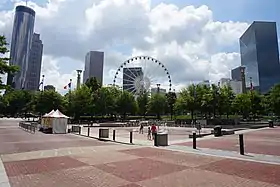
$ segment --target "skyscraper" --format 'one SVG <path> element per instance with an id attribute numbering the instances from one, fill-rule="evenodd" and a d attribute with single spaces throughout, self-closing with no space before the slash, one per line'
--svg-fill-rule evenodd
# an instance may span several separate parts
<path id="1" fill-rule="evenodd" d="M 28 7 L 24 6 L 17 6 L 16 9 L 14 20 L 13 30 L 11 43 L 10 56 L 10 64 L 19 66 L 20 69 L 21 70 L 14 75 L 8 74 L 7 84 L 13 86 L 17 89 L 21 89 L 25 88 L 28 66 L 29 55 L 31 46 L 34 29 L 35 15 L 35 11 L 32 9 Z"/>
<path id="2" fill-rule="evenodd" d="M 29 55 L 28 68 L 26 76 L 26 84 L 25 89 L 28 90 L 38 90 L 40 81 L 41 66 L 42 62 L 43 46 L 42 42 L 40 39 L 40 34 L 38 34 L 34 33 L 32 42 L 31 49 Z"/>
<path id="3" fill-rule="evenodd" d="M 237 67 L 231 70 L 231 79 L 237 81 L 241 81 L 242 80 L 241 69 L 244 67 L 240 66 L 238 67 Z"/>
<path id="4" fill-rule="evenodd" d="M 104 57 L 104 52 L 95 51 L 91 51 L 87 53 L 85 59 L 85 67 L 83 77 L 83 83 L 84 83 L 91 77 L 96 77 L 97 80 L 100 81 L 101 85 L 103 82 L 103 75 Z"/>
<path id="5" fill-rule="evenodd" d="M 271 87 L 280 82 L 280 70 L 279 57 L 278 44 L 276 24 L 275 22 L 270 22 L 254 21 L 245 32 L 239 39 L 240 43 L 241 62 L 242 66 L 246 66 L 246 73 L 245 71 L 246 79 L 246 83 L 247 87 L 250 87 L 250 77 L 252 80 L 253 86 L 258 89 L 262 93 L 268 92 Z"/>

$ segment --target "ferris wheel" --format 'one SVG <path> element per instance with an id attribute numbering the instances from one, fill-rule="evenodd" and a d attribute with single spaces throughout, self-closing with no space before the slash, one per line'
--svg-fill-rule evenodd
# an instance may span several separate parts
<path id="1" fill-rule="evenodd" d="M 163 63 L 156 59 L 148 56 L 137 56 L 129 59 L 122 63 L 117 70 L 114 76 L 113 83 L 114 86 L 117 86 L 134 94 L 134 95 L 138 95 L 144 92 L 149 92 L 149 93 L 161 91 L 159 92 L 171 92 L 172 88 L 171 76 L 168 70 Z"/>

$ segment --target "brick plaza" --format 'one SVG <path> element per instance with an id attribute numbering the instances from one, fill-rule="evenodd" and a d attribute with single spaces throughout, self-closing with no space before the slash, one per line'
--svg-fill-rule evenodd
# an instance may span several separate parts
<path id="1" fill-rule="evenodd" d="M 201 186 L 212 187 L 216 186 L 273 187 L 280 187 L 280 166 L 277 162 L 269 164 L 264 162 L 258 162 L 253 160 L 247 161 L 237 158 L 228 158 L 221 156 L 204 155 L 181 151 L 174 151 L 167 148 L 155 148 L 151 146 L 137 145 L 126 145 L 109 142 L 104 142 L 89 138 L 71 134 L 61 135 L 44 134 L 39 132 L 32 134 L 20 129 L 16 121 L 6 121 L 0 120 L 0 151 L 2 163 L 0 165 L 0 186 L 23 187 L 106 187 L 170 187 Z M 270 150 L 280 148 L 279 132 L 279 128 L 273 129 L 266 129 L 248 133 L 245 142 L 253 142 L 259 147 L 250 146 L 252 151 L 258 153 L 266 154 L 264 148 L 268 145 L 274 145 L 266 150 L 268 153 L 277 157 L 279 152 Z M 235 141 L 235 136 L 233 136 L 198 141 L 198 146 L 207 147 L 213 149 L 223 149 L 222 140 L 226 142 Z M 188 143 L 181 143 L 177 146 L 182 146 L 189 147 Z M 271 138 L 266 138 L 267 134 L 271 134 Z M 220 145 L 220 147 L 214 147 L 213 145 Z M 205 143 L 210 141 L 215 143 Z M 278 145 L 274 144 L 278 141 Z M 257 144 L 258 141 L 262 143 Z"/>

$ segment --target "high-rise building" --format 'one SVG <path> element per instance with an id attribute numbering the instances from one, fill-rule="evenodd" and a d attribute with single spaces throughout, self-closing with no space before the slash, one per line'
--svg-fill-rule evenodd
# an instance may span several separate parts
<path id="1" fill-rule="evenodd" d="M 103 81 L 103 75 L 104 57 L 104 52 L 96 51 L 91 51 L 87 53 L 85 59 L 85 67 L 83 77 L 83 83 L 84 83 L 91 77 L 96 77 L 96 78 L 102 85 Z"/>
<path id="2" fill-rule="evenodd" d="M 261 93 L 267 93 L 271 87 L 280 82 L 280 70 L 279 57 L 278 44 L 276 24 L 275 22 L 270 22 L 254 21 L 245 32 L 239 39 L 240 45 L 241 61 L 241 65 L 246 67 L 245 73 L 246 79 L 246 87 L 250 87 L 250 80 L 251 78 L 254 88 L 258 88 Z"/>
<path id="3" fill-rule="evenodd" d="M 220 82 L 220 86 L 222 87 L 231 85 L 230 84 L 230 81 L 232 81 L 228 78 L 221 78 L 219 82 Z"/>
<path id="4" fill-rule="evenodd" d="M 41 40 L 40 39 L 40 34 L 38 34 L 34 33 L 32 43 L 31 49 L 29 54 L 28 69 L 26 76 L 26 84 L 25 89 L 28 90 L 38 90 L 39 88 L 40 78 L 42 59 L 43 49 L 43 45 Z"/>
<path id="5" fill-rule="evenodd" d="M 18 6 L 17 5 L 15 14 L 14 21 L 12 36 L 10 54 L 10 64 L 19 66 L 20 70 L 21 71 L 17 72 L 15 75 L 10 74 L 8 75 L 7 84 L 11 85 L 17 89 L 21 89 L 25 88 L 26 84 L 26 80 L 28 68 L 28 64 L 29 56 L 32 40 L 34 29 L 35 15 L 35 11 L 32 9 L 28 7 L 24 6 Z"/>
<path id="6" fill-rule="evenodd" d="M 241 75 L 242 70 L 240 70 L 244 67 L 240 66 L 238 67 L 237 67 L 231 70 L 231 79 L 237 81 L 241 81 L 242 79 L 242 73 Z"/>
<path id="7" fill-rule="evenodd" d="M 137 89 L 135 84 L 140 83 L 140 81 L 135 82 L 135 79 L 142 77 L 143 75 L 142 67 L 132 67 L 128 68 L 123 68 L 123 90 L 126 90 L 132 93 L 134 93 L 138 90 Z M 141 86 L 140 84 L 139 86 Z"/>

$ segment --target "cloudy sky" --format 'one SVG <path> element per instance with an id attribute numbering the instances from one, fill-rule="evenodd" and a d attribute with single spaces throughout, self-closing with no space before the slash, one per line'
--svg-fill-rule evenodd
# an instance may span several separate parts
<path id="1" fill-rule="evenodd" d="M 34 8 L 36 12 L 35 32 L 40 33 L 44 44 L 44 51 L 42 73 L 46 76 L 45 84 L 53 84 L 61 93 L 71 77 L 76 83 L 76 69 L 83 69 L 85 54 L 91 50 L 101 50 L 105 52 L 104 83 L 110 85 L 113 81 L 113 74 L 108 72 L 114 72 L 120 64 L 131 57 L 139 55 L 148 55 L 160 60 L 170 72 L 175 89 L 178 90 L 188 84 L 206 79 L 216 81 L 221 78 L 230 76 L 230 69 L 240 65 L 239 48 L 238 39 L 252 21 L 257 20 L 277 21 L 279 30 L 280 17 L 276 10 L 280 5 L 280 0 L 241 0 L 227 1 L 207 0 L 33 0 L 28 2 L 28 6 Z M 25 1 L 11 0 L 0 0 L 0 34 L 4 34 L 10 42 L 15 5 L 25 4 Z"/>

